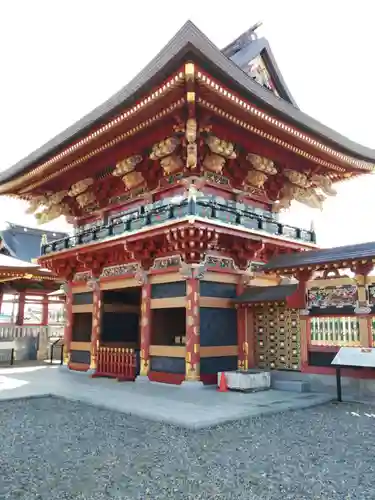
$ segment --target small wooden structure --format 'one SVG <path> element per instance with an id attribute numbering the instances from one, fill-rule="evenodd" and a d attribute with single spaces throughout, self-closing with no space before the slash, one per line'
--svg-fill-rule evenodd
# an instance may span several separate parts
<path id="1" fill-rule="evenodd" d="M 0 233 L 0 339 L 17 339 L 29 337 L 36 337 L 43 332 L 42 337 L 60 335 L 63 324 L 63 316 L 55 317 L 54 310 L 60 305 L 64 305 L 64 297 L 50 297 L 51 293 L 58 290 L 62 283 L 60 279 L 49 270 L 41 267 L 35 260 L 39 256 L 43 234 L 46 241 L 64 233 L 45 232 L 39 229 L 29 228 L 13 224 L 9 224 Z M 18 255 L 28 260 L 17 258 Z"/>

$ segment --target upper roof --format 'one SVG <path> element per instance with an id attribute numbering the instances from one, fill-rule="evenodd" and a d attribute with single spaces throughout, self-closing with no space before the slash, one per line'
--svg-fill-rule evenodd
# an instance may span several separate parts
<path id="1" fill-rule="evenodd" d="M 353 261 L 371 259 L 375 257 L 375 242 L 368 242 L 354 245 L 350 245 L 318 250 L 306 251 L 299 253 L 283 254 L 272 259 L 261 269 L 267 272 L 270 271 L 287 271 L 293 269 L 311 266 L 316 269 L 327 264 L 348 262 L 348 264 Z"/>
<path id="2" fill-rule="evenodd" d="M 74 124 L 15 165 L 0 173 L 0 183 L 5 183 L 31 168 L 35 164 L 57 152 L 64 146 L 81 137 L 95 125 L 101 123 L 121 110 L 133 104 L 143 95 L 158 83 L 162 82 L 166 75 L 170 74 L 178 69 L 187 57 L 192 57 L 215 77 L 228 84 L 231 88 L 272 114 L 285 119 L 291 124 L 295 124 L 302 130 L 320 137 L 344 153 L 353 155 L 359 159 L 371 162 L 375 162 L 375 151 L 354 142 L 320 123 L 299 110 L 295 105 L 281 78 L 281 73 L 276 72 L 276 80 L 285 90 L 283 98 L 278 97 L 267 89 L 258 84 L 233 61 L 228 58 L 225 53 L 229 55 L 228 46 L 223 52 L 214 45 L 192 22 L 188 21 L 159 53 L 139 74 L 117 93 Z M 262 46 L 263 42 L 259 41 L 258 51 Z M 268 47 L 266 53 L 271 54 Z"/>
<path id="3" fill-rule="evenodd" d="M 56 232 L 26 227 L 10 223 L 7 223 L 7 228 L 0 231 L 0 240 L 2 241 L 5 248 L 11 256 L 21 260 L 30 262 L 40 256 L 41 250 L 42 238 L 45 236 L 48 242 L 67 237 L 67 233 Z"/>

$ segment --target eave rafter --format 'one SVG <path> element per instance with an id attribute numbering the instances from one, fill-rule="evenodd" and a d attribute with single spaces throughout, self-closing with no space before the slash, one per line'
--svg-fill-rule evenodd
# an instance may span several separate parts
<path id="1" fill-rule="evenodd" d="M 264 272 L 267 274 L 273 274 L 298 277 L 302 273 L 307 273 L 311 276 L 315 272 L 323 271 L 326 275 L 331 272 L 337 273 L 340 270 L 349 269 L 356 274 L 367 275 L 372 271 L 375 266 L 375 258 L 370 258 L 366 259 L 347 259 L 334 262 L 327 262 L 307 264 L 302 266 L 273 268 L 269 270 L 265 269 Z"/>
<path id="2" fill-rule="evenodd" d="M 224 87 L 220 82 L 214 79 L 201 70 L 197 70 L 197 81 L 211 92 L 221 97 L 226 102 L 231 104 L 239 110 L 244 111 L 249 116 L 249 120 L 244 121 L 252 121 L 251 117 L 274 129 L 274 137 L 271 133 L 269 135 L 276 138 L 281 134 L 293 138 L 293 144 L 300 143 L 315 149 L 318 153 L 331 156 L 337 162 L 343 162 L 352 168 L 370 172 L 374 171 L 375 165 L 371 163 L 361 160 L 355 158 L 336 150 L 304 132 L 279 119 L 260 109 L 244 99 L 239 95 L 229 89 Z M 304 152 L 307 156 L 307 152 L 295 146 L 296 150 L 295 152 L 299 151 Z M 282 141 L 284 146 L 285 141 Z"/>
<path id="3" fill-rule="evenodd" d="M 179 98 L 163 108 L 158 112 L 152 114 L 152 108 L 155 103 L 162 101 L 164 97 L 180 87 L 184 81 L 184 71 L 178 71 L 150 93 L 142 98 L 133 106 L 127 109 L 112 119 L 98 127 L 81 139 L 65 148 L 58 153 L 25 174 L 5 183 L 0 186 L 0 194 L 17 194 L 25 197 L 41 183 L 31 181 L 35 179 L 40 179 L 44 182 L 54 177 L 54 172 L 58 169 L 57 176 L 85 162 L 90 158 L 145 129 L 182 105 L 184 100 Z M 115 130 L 120 130 L 128 120 L 132 124 L 137 116 L 144 112 L 150 107 L 150 117 L 139 121 L 136 125 L 129 127 L 125 132 L 116 135 Z M 89 148 L 89 153 L 79 156 L 73 161 L 69 162 L 68 157 L 82 150 Z M 106 142 L 104 138 L 112 134 L 112 139 Z M 99 147 L 93 146 L 100 141 L 104 142 Z M 58 167 L 63 164 L 63 169 Z M 27 187 L 22 189 L 22 185 Z"/>

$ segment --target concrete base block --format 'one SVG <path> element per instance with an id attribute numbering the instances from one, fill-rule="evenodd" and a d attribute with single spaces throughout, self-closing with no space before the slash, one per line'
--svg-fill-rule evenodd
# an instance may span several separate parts
<path id="1" fill-rule="evenodd" d="M 41 349 L 37 351 L 37 360 L 39 361 L 43 361 L 47 359 L 48 359 L 48 349 L 46 348 L 42 349 L 41 351 Z"/>
<path id="2" fill-rule="evenodd" d="M 202 389 L 205 387 L 202 381 L 194 381 L 186 380 L 181 383 L 180 387 L 186 389 L 191 389 L 195 390 L 198 389 Z"/>
<path id="3" fill-rule="evenodd" d="M 150 383 L 150 381 L 148 377 L 149 376 L 142 375 L 138 375 L 135 380 L 136 383 Z"/>
<path id="4" fill-rule="evenodd" d="M 303 393 L 310 392 L 310 385 L 307 381 L 291 380 L 283 380 L 277 379 L 272 381 L 272 388 L 276 390 L 287 391 L 292 392 Z"/>
<path id="5" fill-rule="evenodd" d="M 269 371 L 255 370 L 249 370 L 247 371 L 242 371 L 224 372 L 226 377 L 227 384 L 229 389 L 233 390 L 242 391 L 255 391 L 266 390 L 270 388 L 271 384 L 271 375 Z M 221 373 L 220 371 L 218 374 L 218 385 L 220 385 Z"/>

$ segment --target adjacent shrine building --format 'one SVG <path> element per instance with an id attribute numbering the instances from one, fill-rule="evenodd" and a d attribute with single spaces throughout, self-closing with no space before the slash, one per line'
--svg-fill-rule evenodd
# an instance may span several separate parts
<path id="1" fill-rule="evenodd" d="M 314 231 L 282 224 L 277 214 L 296 200 L 319 210 L 327 197 L 335 196 L 335 183 L 374 171 L 375 152 L 350 141 L 304 114 L 297 106 L 277 66 L 267 41 L 258 37 L 252 28 L 222 51 L 216 47 L 189 21 L 143 71 L 109 100 L 0 176 L 0 193 L 29 201 L 31 210 L 42 224 L 63 215 L 74 225 L 74 234 L 43 245 L 40 263 L 66 281 L 66 361 L 71 369 L 129 378 L 138 374 L 151 380 L 179 384 L 184 381 L 214 383 L 218 371 L 261 366 L 301 370 L 301 288 L 272 270 L 262 271 L 262 266 L 277 256 L 299 253 L 318 249 Z M 257 315 L 255 327 L 248 307 L 237 307 L 247 292 L 258 293 L 258 303 L 264 307 L 271 294 L 276 305 Z M 267 330 L 267 344 L 257 343 L 254 331 Z M 268 293 L 266 301 L 259 299 L 259 294 Z"/>

